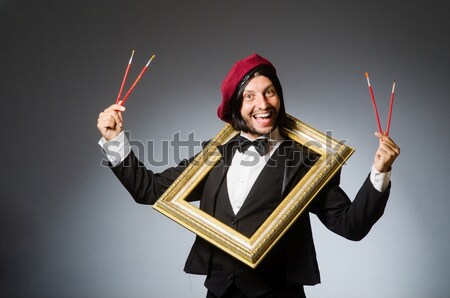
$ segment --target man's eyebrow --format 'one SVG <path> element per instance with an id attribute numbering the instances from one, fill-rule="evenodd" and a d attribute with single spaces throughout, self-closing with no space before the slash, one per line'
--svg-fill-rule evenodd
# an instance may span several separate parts
<path id="1" fill-rule="evenodd" d="M 273 84 L 271 84 L 265 88 L 264 91 L 266 91 L 271 88 L 275 88 Z"/>
<path id="2" fill-rule="evenodd" d="M 271 88 L 275 88 L 273 84 L 271 84 L 269 85 L 262 90 L 265 91 L 266 91 Z M 252 89 L 247 89 L 247 87 L 246 87 L 243 92 L 256 92 Z"/>

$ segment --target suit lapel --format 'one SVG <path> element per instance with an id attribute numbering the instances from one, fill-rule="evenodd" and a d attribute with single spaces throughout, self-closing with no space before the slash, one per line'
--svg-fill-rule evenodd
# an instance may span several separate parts
<path id="1" fill-rule="evenodd" d="M 222 156 L 222 159 L 214 167 L 209 174 L 207 179 L 200 204 L 201 209 L 213 216 L 215 208 L 217 195 L 219 190 L 222 185 L 224 178 L 225 178 L 233 157 L 237 147 L 234 146 L 234 141 L 231 141 L 226 144 L 222 146 L 218 146 L 218 149 Z"/>
<path id="2" fill-rule="evenodd" d="M 314 154 L 311 159 L 310 156 L 311 152 L 308 152 L 308 149 L 296 143 L 292 140 L 285 141 L 284 152 L 286 155 L 284 173 L 284 177 L 282 189 L 283 197 L 285 197 L 292 188 L 294 182 L 298 182 L 307 172 L 314 164 L 317 156 Z"/>

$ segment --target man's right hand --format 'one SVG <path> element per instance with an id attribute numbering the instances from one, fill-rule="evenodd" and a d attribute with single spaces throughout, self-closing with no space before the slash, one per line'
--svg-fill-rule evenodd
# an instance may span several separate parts
<path id="1" fill-rule="evenodd" d="M 113 104 L 102 112 L 99 115 L 97 123 L 97 127 L 104 138 L 108 141 L 114 138 L 122 132 L 123 123 L 123 119 L 122 112 L 125 111 L 125 107 L 121 105 L 117 104 Z"/>

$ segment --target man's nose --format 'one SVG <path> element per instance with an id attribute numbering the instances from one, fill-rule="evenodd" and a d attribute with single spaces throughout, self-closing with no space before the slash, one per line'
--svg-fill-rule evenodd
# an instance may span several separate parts
<path id="1" fill-rule="evenodd" d="M 262 93 L 258 93 L 256 97 L 256 104 L 257 108 L 262 109 L 266 109 L 268 106 L 267 98 Z"/>

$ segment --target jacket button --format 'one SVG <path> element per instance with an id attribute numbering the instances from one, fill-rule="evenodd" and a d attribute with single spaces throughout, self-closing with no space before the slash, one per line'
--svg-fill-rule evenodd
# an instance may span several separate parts
<path id="1" fill-rule="evenodd" d="M 234 276 L 231 272 L 230 275 L 229 273 L 227 277 L 229 280 L 233 280 Z"/>
<path id="2" fill-rule="evenodd" d="M 234 218 L 231 223 L 234 225 L 236 225 L 238 221 L 236 218 Z"/>

